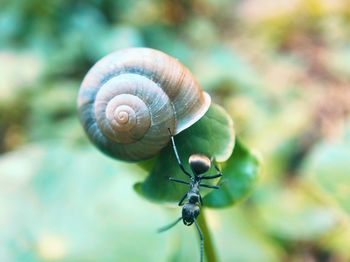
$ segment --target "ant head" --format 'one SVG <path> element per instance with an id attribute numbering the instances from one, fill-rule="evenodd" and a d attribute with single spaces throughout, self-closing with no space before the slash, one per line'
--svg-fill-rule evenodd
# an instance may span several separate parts
<path id="1" fill-rule="evenodd" d="M 211 166 L 211 162 L 209 158 L 206 156 L 204 155 L 194 154 L 189 157 L 189 164 L 193 172 L 198 175 L 202 174 L 208 171 Z"/>

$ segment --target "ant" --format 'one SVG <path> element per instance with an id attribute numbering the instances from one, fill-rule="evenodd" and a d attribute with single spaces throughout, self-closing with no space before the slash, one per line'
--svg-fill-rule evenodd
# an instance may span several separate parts
<path id="1" fill-rule="evenodd" d="M 183 173 L 190 179 L 190 182 L 171 177 L 169 177 L 169 181 L 175 182 L 188 185 L 189 189 L 187 193 L 182 197 L 178 204 L 179 206 L 183 206 L 182 211 L 182 216 L 172 223 L 166 226 L 159 229 L 158 232 L 163 232 L 171 228 L 177 224 L 181 219 L 186 226 L 190 226 L 194 223 L 197 229 L 200 239 L 200 261 L 203 261 L 204 247 L 204 237 L 199 225 L 196 219 L 200 213 L 200 208 L 203 204 L 201 196 L 199 190 L 200 187 L 204 187 L 214 189 L 219 189 L 219 186 L 210 185 L 201 183 L 202 180 L 214 179 L 222 176 L 222 174 L 218 167 L 214 164 L 217 174 L 208 176 L 203 175 L 210 169 L 212 161 L 207 156 L 199 154 L 192 154 L 189 158 L 189 164 L 193 174 L 192 176 L 184 167 L 180 160 L 173 136 L 169 128 L 168 129 L 171 139 L 173 148 L 178 164 Z M 183 203 L 187 197 L 187 201 L 185 204 Z"/>

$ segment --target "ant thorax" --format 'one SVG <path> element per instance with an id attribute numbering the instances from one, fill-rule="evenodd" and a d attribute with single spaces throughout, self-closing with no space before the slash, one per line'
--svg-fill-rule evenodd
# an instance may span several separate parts
<path id="1" fill-rule="evenodd" d="M 192 204 L 196 204 L 200 202 L 200 200 L 199 191 L 198 193 L 189 191 L 188 196 L 188 202 Z"/>

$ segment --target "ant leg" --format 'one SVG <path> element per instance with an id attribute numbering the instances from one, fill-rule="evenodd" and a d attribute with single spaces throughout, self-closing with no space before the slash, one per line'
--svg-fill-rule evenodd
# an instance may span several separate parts
<path id="1" fill-rule="evenodd" d="M 169 177 L 169 180 L 172 181 L 184 184 L 190 185 L 190 183 L 182 180 L 171 177 Z"/>
<path id="2" fill-rule="evenodd" d="M 221 171 L 217 166 L 217 165 L 214 164 L 214 166 L 216 170 L 218 173 L 214 175 L 208 176 L 202 176 L 199 178 L 204 179 L 211 179 L 223 176 L 223 175 Z"/>
<path id="3" fill-rule="evenodd" d="M 174 138 L 169 128 L 168 127 L 169 135 L 170 133 L 173 148 L 178 164 L 181 170 L 190 178 L 192 177 L 190 173 L 186 171 L 179 157 L 175 143 Z"/>
<path id="4" fill-rule="evenodd" d="M 194 220 L 197 230 L 199 234 L 200 240 L 200 261 L 202 262 L 204 257 L 204 237 L 199 225 L 198 224 L 196 219 L 194 217 Z"/>
<path id="5" fill-rule="evenodd" d="M 182 218 L 183 217 L 178 218 L 177 220 L 170 224 L 158 229 L 157 232 L 160 233 L 165 231 L 171 228 L 177 224 Z"/>
<path id="6" fill-rule="evenodd" d="M 187 192 L 181 199 L 178 204 L 178 206 L 182 206 L 183 205 L 183 201 L 186 199 L 187 195 Z"/>
<path id="7" fill-rule="evenodd" d="M 218 173 L 219 174 L 223 175 L 222 174 L 222 172 L 221 171 L 215 163 L 214 166 L 216 170 Z"/>
<path id="8" fill-rule="evenodd" d="M 223 176 L 220 172 L 219 174 L 208 176 L 202 176 L 199 178 L 204 179 L 211 179 Z"/>
<path id="9" fill-rule="evenodd" d="M 204 184 L 200 184 L 200 186 L 213 189 L 218 189 L 221 187 L 217 186 Z"/>

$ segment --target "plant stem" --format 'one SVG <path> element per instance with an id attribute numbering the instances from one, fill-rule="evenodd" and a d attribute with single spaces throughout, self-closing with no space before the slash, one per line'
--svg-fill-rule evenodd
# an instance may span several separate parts
<path id="1" fill-rule="evenodd" d="M 205 214 L 203 208 L 202 211 L 200 215 L 198 217 L 198 223 L 202 231 L 204 238 L 204 252 L 208 261 L 212 262 L 216 262 L 218 261 L 213 244 L 207 223 L 205 218 Z"/>

